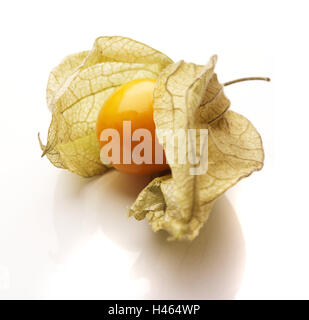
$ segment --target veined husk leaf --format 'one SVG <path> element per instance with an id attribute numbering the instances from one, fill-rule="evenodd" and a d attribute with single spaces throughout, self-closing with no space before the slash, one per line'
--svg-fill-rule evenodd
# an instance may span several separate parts
<path id="1" fill-rule="evenodd" d="M 104 172 L 108 168 L 100 162 L 99 154 L 99 145 L 93 141 L 98 112 L 109 95 L 121 85 L 132 80 L 140 78 L 157 78 L 162 70 L 173 61 L 162 53 L 144 44 L 127 38 L 115 36 L 98 38 L 95 42 L 92 50 L 71 55 L 64 59 L 62 63 L 53 70 L 50 75 L 47 88 L 47 102 L 52 114 L 52 120 L 49 128 L 47 144 L 41 146 L 44 155 L 57 167 L 68 169 L 77 174 L 87 177 Z M 85 144 L 91 141 L 90 146 Z M 84 152 L 90 152 L 89 156 Z M 95 153 L 96 146 L 98 149 Z"/>
<path id="2" fill-rule="evenodd" d="M 63 92 L 62 87 L 65 87 L 66 80 L 70 80 L 70 77 L 78 67 L 80 67 L 82 63 L 88 55 L 90 51 L 84 51 L 77 53 L 66 56 L 61 63 L 52 70 L 49 76 L 46 91 L 46 96 L 47 104 L 51 112 L 53 109 L 54 101 L 56 101 Z"/>
<path id="3" fill-rule="evenodd" d="M 230 107 L 230 103 L 229 99 L 225 96 L 222 84 L 218 82 L 217 74 L 213 73 L 207 85 L 207 87 L 199 109 L 197 111 L 201 120 L 206 123 L 210 124 L 214 122 L 220 118 Z"/>
<path id="4" fill-rule="evenodd" d="M 260 135 L 246 118 L 232 111 L 226 111 L 230 103 L 225 96 L 214 72 L 216 57 L 212 57 L 206 66 L 199 66 L 182 62 L 168 66 L 160 75 L 154 95 L 154 117 L 157 129 L 169 129 L 173 132 L 178 129 L 208 129 L 208 169 L 205 174 L 197 175 L 190 175 L 191 163 L 181 164 L 177 163 L 177 152 L 174 153 L 174 163 L 169 163 L 171 168 L 171 175 L 154 179 L 140 194 L 128 213 L 138 219 L 147 218 L 154 231 L 162 229 L 168 231 L 171 239 L 184 239 L 193 240 L 198 234 L 200 229 L 207 219 L 215 200 L 223 193 L 241 179 L 262 168 L 264 156 Z M 169 162 L 169 149 L 175 147 L 170 143 L 171 139 L 162 140 L 168 162 Z M 162 138 L 158 130 L 158 139 Z M 197 151 L 199 151 L 199 146 L 197 140 Z M 204 158 L 198 152 L 197 156 Z"/>
<path id="5" fill-rule="evenodd" d="M 151 181 L 141 192 L 129 211 L 129 216 L 133 216 L 138 220 L 146 219 L 152 227 L 152 231 L 165 230 L 170 234 L 168 240 L 193 240 L 198 234 L 201 227 L 206 221 L 215 201 L 206 202 L 203 204 L 202 213 L 200 216 L 195 215 L 191 220 L 185 223 L 180 217 L 179 206 L 174 196 L 175 186 L 173 179 L 170 174 L 165 176 L 158 177 Z"/>
<path id="6" fill-rule="evenodd" d="M 100 148 L 98 140 L 95 132 L 88 135 L 77 139 L 71 142 L 56 145 L 56 150 L 58 151 L 63 162 L 66 168 L 72 172 L 86 177 L 90 177 L 95 175 L 104 173 L 106 171 L 106 167 L 102 166 L 102 162 L 100 160 Z"/>

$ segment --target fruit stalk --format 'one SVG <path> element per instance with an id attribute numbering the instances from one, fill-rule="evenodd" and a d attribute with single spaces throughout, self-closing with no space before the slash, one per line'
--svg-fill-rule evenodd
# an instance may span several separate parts
<path id="1" fill-rule="evenodd" d="M 269 81 L 267 82 L 271 81 L 271 79 L 267 77 L 244 77 L 246 78 L 241 78 L 230 81 L 224 83 L 223 86 L 227 86 L 235 83 L 246 81 L 256 80 Z"/>

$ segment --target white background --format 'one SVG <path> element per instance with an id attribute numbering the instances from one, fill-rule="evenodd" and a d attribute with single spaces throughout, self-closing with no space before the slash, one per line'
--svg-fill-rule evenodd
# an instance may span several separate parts
<path id="1" fill-rule="evenodd" d="M 0 298 L 209 298 L 238 299 L 309 298 L 309 283 L 308 140 L 308 9 L 305 1 L 92 1 L 0 1 L 0 123 L 1 155 L 0 162 Z M 165 53 L 175 61 L 182 59 L 197 63 L 205 63 L 212 54 L 217 53 L 219 57 L 217 72 L 222 82 L 245 76 L 270 76 L 272 83 L 257 82 L 243 83 L 226 88 L 226 93 L 232 102 L 232 109 L 248 117 L 262 135 L 266 156 L 264 169 L 239 183 L 218 200 L 208 223 L 193 243 L 166 243 L 164 234 L 153 234 L 147 223 L 126 218 L 126 208 L 132 203 L 147 180 L 126 175 L 115 171 L 98 178 L 84 179 L 52 166 L 46 158 L 41 159 L 37 135 L 40 130 L 44 142 L 51 117 L 45 103 L 45 88 L 49 72 L 65 55 L 91 48 L 95 38 L 102 35 L 123 35 L 144 42 Z"/>

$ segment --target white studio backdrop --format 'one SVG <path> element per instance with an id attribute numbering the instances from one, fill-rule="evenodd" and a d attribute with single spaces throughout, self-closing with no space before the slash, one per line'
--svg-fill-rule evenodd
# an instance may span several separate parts
<path id="1" fill-rule="evenodd" d="M 112 1 L 3 1 L 0 5 L 0 88 L 1 106 L 0 129 L 1 134 L 0 225 L 0 298 L 96 298 L 131 298 L 240 299 L 309 298 L 308 254 L 309 232 L 309 215 L 307 202 L 308 166 L 307 134 L 309 105 L 307 96 L 308 70 L 308 23 L 306 1 Z M 175 61 L 182 60 L 204 64 L 213 53 L 218 54 L 217 73 L 221 82 L 247 76 L 270 76 L 272 83 L 257 82 L 239 83 L 225 89 L 232 103 L 231 109 L 248 117 L 262 135 L 266 157 L 264 169 L 238 184 L 218 200 L 208 223 L 197 240 L 192 243 L 166 243 L 164 234 L 154 235 L 146 223 L 127 219 L 126 210 L 146 182 L 146 178 L 136 178 L 114 171 L 100 178 L 84 179 L 53 167 L 46 158 L 42 159 L 37 137 L 38 130 L 45 141 L 51 116 L 45 103 L 45 89 L 49 72 L 67 54 L 90 49 L 96 37 L 103 35 L 122 35 L 138 40 L 164 52 Z"/>

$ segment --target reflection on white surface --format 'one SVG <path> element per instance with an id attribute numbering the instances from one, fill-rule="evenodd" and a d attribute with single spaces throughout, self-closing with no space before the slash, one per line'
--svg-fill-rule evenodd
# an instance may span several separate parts
<path id="1" fill-rule="evenodd" d="M 135 299 L 140 297 L 147 291 L 148 281 L 145 279 L 131 279 L 130 274 L 130 270 L 136 258 L 137 254 L 131 253 L 113 244 L 112 241 L 105 237 L 101 231 L 97 231 L 86 241 L 74 249 L 66 260 L 64 264 L 59 264 L 56 272 L 54 272 L 48 280 L 45 290 L 45 296 L 58 299 L 64 298 L 121 299 Z"/>
<path id="2" fill-rule="evenodd" d="M 244 267 L 245 259 L 245 249 L 244 242 L 236 216 L 231 206 L 226 198 L 221 198 L 215 207 L 206 227 L 202 229 L 200 236 L 193 243 L 166 242 L 165 238 L 165 234 L 153 235 L 147 244 L 143 249 L 133 268 L 132 269 L 137 277 L 146 277 L 151 283 L 147 298 L 182 299 L 232 299 L 236 294 L 240 284 Z"/>
<path id="3" fill-rule="evenodd" d="M 167 242 L 165 232 L 154 234 L 146 222 L 138 222 L 126 216 L 127 207 L 133 202 L 139 191 L 148 183 L 148 178 L 139 178 L 113 171 L 104 176 L 92 179 L 83 179 L 65 172 L 60 173 L 55 192 L 54 213 L 54 224 L 58 242 L 56 251 L 52 253 L 52 259 L 58 267 L 56 271 L 49 274 L 43 293 L 43 297 L 78 298 L 158 298 L 165 299 L 222 298 L 226 299 L 235 297 L 241 281 L 245 262 L 245 246 L 240 226 L 235 211 L 225 196 L 218 200 L 206 226 L 202 230 L 200 235 L 193 243 L 181 242 Z"/>

